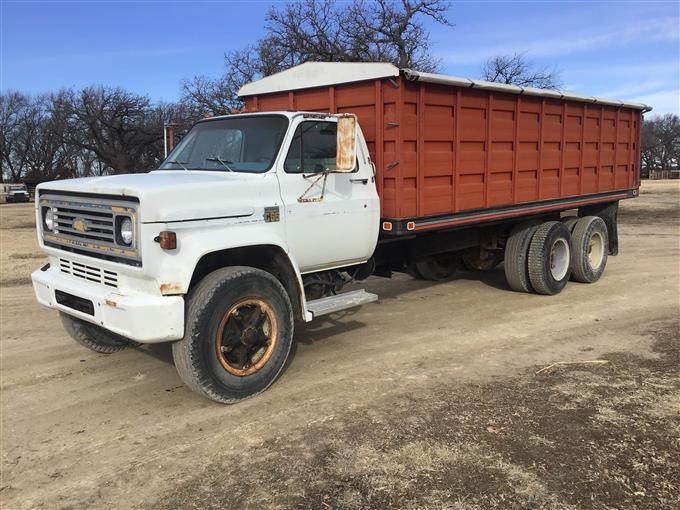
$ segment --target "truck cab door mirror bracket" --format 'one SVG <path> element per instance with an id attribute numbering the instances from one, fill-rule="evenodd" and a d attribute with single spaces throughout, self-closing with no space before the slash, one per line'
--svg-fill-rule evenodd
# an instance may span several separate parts
<path id="1" fill-rule="evenodd" d="M 302 203 L 319 202 L 323 201 L 328 176 L 331 171 L 325 170 L 317 175 L 315 179 L 311 183 L 307 189 L 298 197 L 297 202 Z M 322 187 L 320 195 L 316 197 L 308 197 L 307 194 L 322 180 Z M 303 175 L 304 179 L 311 179 L 313 176 Z"/>

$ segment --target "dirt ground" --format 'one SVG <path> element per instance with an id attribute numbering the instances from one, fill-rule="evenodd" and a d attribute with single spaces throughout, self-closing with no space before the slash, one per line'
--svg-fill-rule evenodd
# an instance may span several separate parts
<path id="1" fill-rule="evenodd" d="M 603 280 L 593 285 L 572 283 L 554 298 L 509 292 L 501 269 L 486 274 L 462 273 L 450 283 L 428 284 L 405 277 L 369 281 L 367 287 L 381 296 L 380 302 L 296 329 L 297 353 L 288 370 L 272 388 L 260 396 L 232 407 L 205 401 L 182 386 L 173 366 L 168 345 L 129 349 L 110 356 L 94 354 L 76 345 L 62 330 L 56 313 L 36 305 L 29 282 L 30 271 L 44 262 L 37 250 L 31 205 L 0 205 L 0 361 L 1 457 L 0 506 L 5 509 L 42 508 L 312 508 L 316 509 L 405 508 L 485 509 L 490 508 L 678 508 L 680 501 L 680 182 L 644 182 L 640 199 L 623 201 L 620 213 L 620 256 L 610 258 Z"/>

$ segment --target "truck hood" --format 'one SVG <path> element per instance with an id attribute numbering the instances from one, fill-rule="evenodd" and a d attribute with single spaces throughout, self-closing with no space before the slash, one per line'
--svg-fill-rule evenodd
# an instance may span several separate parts
<path id="1" fill-rule="evenodd" d="M 61 180 L 44 183 L 38 186 L 38 191 L 47 191 L 109 195 L 117 197 L 137 197 L 140 202 L 140 218 L 142 223 L 167 222 L 252 215 L 256 209 L 252 205 L 265 199 L 262 194 L 269 194 L 269 201 L 272 206 L 278 203 L 278 186 L 276 178 L 273 174 L 260 174 L 200 171 L 161 170 L 143 174 L 130 174 Z"/>

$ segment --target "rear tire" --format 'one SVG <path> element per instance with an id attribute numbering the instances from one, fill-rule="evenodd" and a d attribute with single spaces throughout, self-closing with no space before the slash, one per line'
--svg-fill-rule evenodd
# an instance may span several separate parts
<path id="1" fill-rule="evenodd" d="M 443 253 L 418 260 L 412 263 L 408 273 L 419 279 L 434 281 L 441 281 L 446 280 L 452 277 L 458 269 L 460 260 L 458 254 L 448 253 Z"/>
<path id="2" fill-rule="evenodd" d="M 586 283 L 596 282 L 603 274 L 608 258 L 609 245 L 608 238 L 608 232 L 605 222 L 600 217 L 588 216 L 580 219 L 576 224 L 572 233 L 571 245 L 572 255 L 571 265 L 572 277 L 575 281 Z"/>
<path id="3" fill-rule="evenodd" d="M 79 344 L 95 352 L 103 354 L 110 354 L 122 350 L 130 345 L 128 340 L 105 329 L 62 312 L 60 312 L 60 317 L 64 328 L 69 335 Z"/>
<path id="4" fill-rule="evenodd" d="M 172 345 L 173 356 L 178 373 L 185 384 L 198 394 L 215 401 L 228 404 L 235 403 L 263 392 L 275 381 L 283 369 L 291 350 L 293 339 L 293 313 L 289 297 L 280 282 L 273 275 L 255 268 L 238 266 L 219 269 L 209 274 L 192 289 L 187 299 L 185 337 Z"/>
<path id="5" fill-rule="evenodd" d="M 571 233 L 573 233 L 574 228 L 576 224 L 579 220 L 580 218 L 576 216 L 568 216 L 570 217 L 565 217 L 561 219 L 561 220 Z"/>
<path id="6" fill-rule="evenodd" d="M 539 224 L 536 222 L 525 222 L 517 225 L 513 228 L 506 244 L 504 256 L 504 268 L 507 282 L 513 291 L 528 293 L 532 291 L 529 275 L 528 266 L 528 251 L 531 240 Z"/>
<path id="7" fill-rule="evenodd" d="M 532 286 L 537 293 L 545 295 L 553 295 L 559 293 L 566 285 L 570 277 L 571 251 L 570 247 L 571 237 L 568 228 L 560 221 L 549 221 L 539 226 L 534 235 L 529 246 L 528 259 L 529 276 Z"/>

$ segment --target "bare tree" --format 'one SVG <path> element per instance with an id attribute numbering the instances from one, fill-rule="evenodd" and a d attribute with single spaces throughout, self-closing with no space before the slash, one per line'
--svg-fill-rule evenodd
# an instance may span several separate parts
<path id="1" fill-rule="evenodd" d="M 674 114 L 665 114 L 667 115 L 653 117 L 645 120 L 642 126 L 641 155 L 641 164 L 644 171 L 651 176 L 670 177 L 670 171 L 680 169 L 680 118 Z"/>
<path id="2" fill-rule="evenodd" d="M 149 170 L 156 165 L 161 155 L 161 148 L 163 133 L 163 115 L 153 107 L 148 97 L 135 94 L 119 88 L 90 87 L 78 92 L 70 90 L 62 91 L 55 99 L 54 117 L 65 125 L 64 138 L 66 143 L 92 153 L 115 173 L 123 173 Z"/>
<path id="3" fill-rule="evenodd" d="M 70 176 L 77 165 L 77 151 L 72 147 L 64 143 L 61 136 L 64 126 L 60 126 L 50 114 L 52 96 L 46 95 L 32 97 L 15 92 L 0 95 L 0 123 L 2 127 L 0 137 L 0 154 L 3 178 L 16 182 L 22 181 L 28 177 L 51 178 Z"/>
<path id="4" fill-rule="evenodd" d="M 452 26 L 448 18 L 450 3 L 440 0 L 378 0 L 371 2 L 357 0 L 348 11 L 350 18 L 354 20 L 352 36 L 358 45 L 364 48 L 367 60 L 389 61 L 401 68 L 410 68 L 427 72 L 436 71 L 440 62 L 429 53 L 430 44 L 429 35 L 422 22 L 422 18 L 429 18 L 440 25 Z"/>
<path id="5" fill-rule="evenodd" d="M 524 53 L 515 53 L 511 55 L 504 55 L 492 57 L 484 63 L 482 70 L 482 79 L 493 82 L 545 89 L 559 89 L 562 85 L 560 73 L 556 68 L 545 67 L 536 69 L 531 62 L 526 59 Z"/>
<path id="6" fill-rule="evenodd" d="M 238 89 L 245 83 L 308 61 L 360 62 L 380 61 L 423 71 L 435 71 L 439 63 L 429 52 L 429 35 L 422 21 L 428 17 L 438 23 L 450 26 L 447 15 L 451 5 L 445 0 L 355 0 L 350 4 L 339 4 L 332 0 L 304 0 L 270 8 L 266 18 L 266 36 L 245 49 L 225 55 L 226 73 L 215 81 L 205 77 L 198 77 L 183 83 L 183 100 L 200 113 L 226 114 L 243 106 L 237 95 Z"/>
<path id="7" fill-rule="evenodd" d="M 171 103 L 152 104 L 148 98 L 119 89 L 89 88 L 80 91 L 63 90 L 53 95 L 29 96 L 16 92 L 0 93 L 0 164 L 3 180 L 18 182 L 25 180 L 40 181 L 81 176 L 149 170 L 157 167 L 163 154 L 163 125 L 167 122 L 186 124 L 191 115 L 184 105 Z"/>
<path id="8" fill-rule="evenodd" d="M 200 118 L 206 115 L 225 115 L 241 108 L 243 103 L 238 99 L 238 91 L 242 85 L 262 76 L 277 72 L 280 68 L 275 64 L 280 58 L 274 56 L 275 49 L 261 42 L 256 46 L 247 47 L 243 50 L 231 52 L 225 55 L 225 66 L 227 70 L 221 77 L 214 79 L 204 76 L 197 76 L 189 80 L 185 80 L 182 86 L 182 98 L 180 103 L 195 118 Z"/>
<path id="9" fill-rule="evenodd" d="M 27 164 L 27 157 L 19 136 L 24 129 L 24 125 L 29 117 L 30 100 L 27 96 L 16 91 L 11 91 L 0 95 L 0 165 L 2 181 L 8 180 L 12 182 L 18 182 L 26 172 Z"/>
<path id="10" fill-rule="evenodd" d="M 50 180 L 60 178 L 75 177 L 78 173 L 78 165 L 79 151 L 76 146 L 66 143 L 63 135 L 69 127 L 57 116 L 53 115 L 54 96 L 45 95 L 34 98 L 32 114 L 24 123 L 26 132 L 20 139 L 25 148 L 29 167 L 25 176 L 39 180 Z"/>

